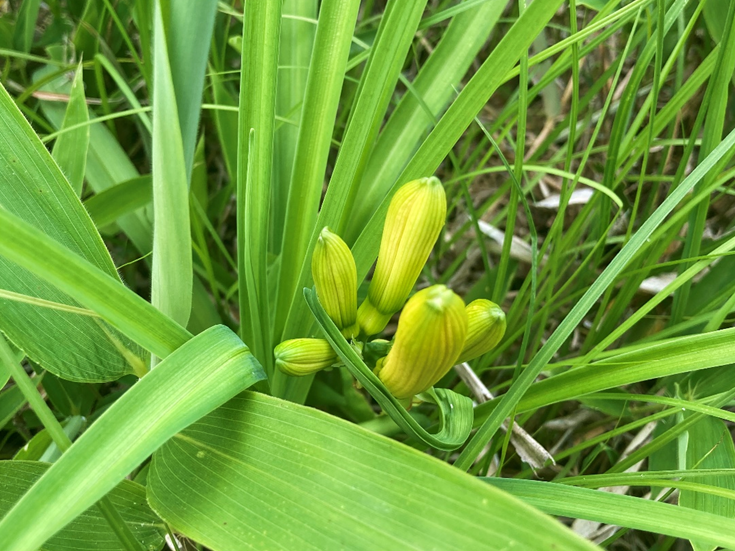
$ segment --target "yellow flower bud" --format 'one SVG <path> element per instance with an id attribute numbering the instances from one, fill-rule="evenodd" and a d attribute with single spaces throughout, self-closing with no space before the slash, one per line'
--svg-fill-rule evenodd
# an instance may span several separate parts
<path id="1" fill-rule="evenodd" d="M 407 303 L 400 316 L 393 346 L 387 356 L 379 361 L 376 367 L 376 372 L 389 391 L 399 400 L 405 400 L 428 389 L 441 379 L 455 363 L 462 349 L 467 333 L 467 315 L 465 311 L 464 303 L 460 297 L 443 285 L 434 285 L 415 294 Z"/>
<path id="2" fill-rule="evenodd" d="M 276 367 L 288 375 L 299 376 L 309 375 L 334 364 L 338 361 L 338 357 L 327 341 L 323 339 L 307 338 L 300 338 L 285 341 L 276 346 L 274 350 Z"/>
<path id="3" fill-rule="evenodd" d="M 505 334 L 506 326 L 505 314 L 497 304 L 485 299 L 478 299 L 467 305 L 466 310 L 468 321 L 468 328 L 467 335 L 458 363 L 466 362 L 482 355 L 495 348 Z"/>
<path id="4" fill-rule="evenodd" d="M 373 335 L 382 331 L 394 313 L 403 306 L 424 266 L 445 222 L 446 214 L 446 196 L 441 182 L 435 177 L 417 179 L 404 185 L 393 196 L 386 218 L 376 268 L 365 300 L 358 311 L 358 321 L 363 334 Z"/>
<path id="5" fill-rule="evenodd" d="M 318 298 L 328 315 L 346 338 L 356 337 L 360 331 L 357 322 L 357 277 L 355 261 L 347 244 L 336 234 L 325 227 L 321 232 L 315 246 L 312 258 L 312 274 L 315 284 Z"/>

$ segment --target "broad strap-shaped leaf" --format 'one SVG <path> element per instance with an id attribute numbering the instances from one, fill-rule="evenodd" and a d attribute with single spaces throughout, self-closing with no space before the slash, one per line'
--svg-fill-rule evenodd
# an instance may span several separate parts
<path id="1" fill-rule="evenodd" d="M 170 440 L 155 454 L 148 476 L 148 500 L 154 510 L 179 531 L 216 551 L 266 549 L 333 550 L 484 550 L 595 549 L 593 545 L 537 511 L 430 456 L 319 411 L 247 391 Z"/>
<path id="2" fill-rule="evenodd" d="M 164 542 L 165 528 L 162 521 L 151 511 L 145 500 L 145 488 L 135 482 L 123 480 L 106 495 L 125 521 L 136 538 L 145 549 L 156 550 L 160 549 Z M 109 524 L 96 507 L 91 507 L 40 547 L 41 551 L 78 551 L 82 549 L 98 551 L 125 551 Z M 1 461 L 0 466 L 0 480 L 4 481 L 0 487 L 0 515 L 4 515 L 51 466 L 47 463 L 28 461 Z"/>
<path id="3" fill-rule="evenodd" d="M 119 281 L 113 262 L 91 220 L 59 168 L 22 115 L 4 88 L 0 87 L 0 207 L 39 229 L 71 251 L 79 255 L 108 275 Z M 123 347 L 138 357 L 144 354 L 138 347 L 111 327 L 96 319 L 7 300 L 0 300 L 0 329 L 32 359 L 48 370 L 64 378 L 85 382 L 114 380 L 134 371 L 121 351 Z M 74 306 L 79 304 L 59 290 L 7 259 L 0 257 L 0 289 Z"/>
<path id="4" fill-rule="evenodd" d="M 169 60 L 169 48 L 164 20 L 164 4 L 157 0 L 154 9 L 154 74 L 152 160 L 152 181 L 154 216 L 153 251 L 151 282 L 151 303 L 162 312 L 183 326 L 187 324 L 191 311 L 193 279 L 188 178 L 176 96 Z M 194 140 L 192 139 L 191 156 L 192 160 Z"/>
<path id="5" fill-rule="evenodd" d="M 664 503 L 589 489 L 538 481 L 495 478 L 483 479 L 494 487 L 507 491 L 549 514 L 590 520 L 682 538 L 695 539 L 728 548 L 735 548 L 735 520 L 723 518 L 717 515 L 679 507 Z"/>
<path id="6" fill-rule="evenodd" d="M 350 372 L 379 404 L 384 411 L 409 435 L 414 437 L 428 445 L 438 449 L 450 451 L 460 447 L 466 440 L 472 430 L 473 420 L 473 405 L 469 398 L 447 389 L 433 389 L 426 393 L 439 406 L 441 417 L 440 429 L 435 433 L 429 433 L 413 418 L 393 395 L 388 391 L 380 380 L 365 364 L 356 352 L 346 341 L 319 302 L 315 291 L 304 289 L 304 295 L 308 305 L 322 329 L 325 336 Z"/>
<path id="7" fill-rule="evenodd" d="M 215 326 L 193 338 L 167 357 L 112 405 L 36 483 L 0 522 L 0 539 L 3 543 L 3 551 L 25 551 L 37 548 L 108 492 L 169 438 L 254 383 L 265 378 L 264 372 L 247 348 L 233 332 L 224 326 Z"/>

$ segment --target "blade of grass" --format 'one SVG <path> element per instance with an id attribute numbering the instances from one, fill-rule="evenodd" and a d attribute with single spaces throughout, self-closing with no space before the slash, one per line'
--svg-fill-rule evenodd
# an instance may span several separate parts
<path id="1" fill-rule="evenodd" d="M 535 37 L 551 18 L 561 4 L 563 0 L 535 0 L 505 35 L 452 104 L 431 133 L 416 152 L 358 238 L 352 249 L 356 262 L 359 280 L 364 279 L 377 255 L 383 223 L 392 196 L 402 184 L 417 178 L 432 175 L 488 100 L 502 83 L 506 74 L 513 68 L 523 51 L 529 47 Z"/>
<path id="2" fill-rule="evenodd" d="M 731 80 L 735 66 L 735 2 L 730 2 L 725 28 L 713 73 L 714 77 L 708 85 L 708 95 L 711 92 L 703 133 L 702 142 L 699 152 L 699 160 L 703 159 L 712 152 L 716 145 L 721 142 L 724 128 Z M 709 196 L 697 206 L 690 218 L 682 256 L 685 258 L 699 256 L 710 203 Z M 692 283 L 687 282 L 675 293 L 671 324 L 681 321 L 688 302 Z M 695 192 L 703 188 L 717 176 L 717 170 L 712 170 L 695 189 Z M 689 267 L 683 264 L 680 270 L 684 270 Z"/>
<path id="3" fill-rule="evenodd" d="M 471 466 L 478 453 L 497 431 L 500 425 L 522 398 L 538 375 L 589 311 L 605 290 L 615 279 L 663 220 L 686 195 L 732 148 L 735 144 L 735 130 L 713 151 L 664 201 L 639 229 L 599 276 L 560 324 L 501 400 L 500 404 L 485 421 L 455 463 L 456 466 L 466 470 Z"/>
<path id="4" fill-rule="evenodd" d="M 85 97 L 81 62 L 77 68 L 71 90 L 69 101 L 62 125 L 62 133 L 54 144 L 52 155 L 65 175 L 76 195 L 81 196 L 83 186 L 89 140 L 88 114 Z M 76 127 L 72 132 L 71 127 Z"/>
<path id="5" fill-rule="evenodd" d="M 486 478 L 485 481 L 518 497 L 549 514 L 585 519 L 683 538 L 693 538 L 729 548 L 735 546 L 735 521 L 710 514 L 692 510 L 687 510 L 668 504 L 584 488 L 578 488 L 545 482 L 495 478 Z"/>

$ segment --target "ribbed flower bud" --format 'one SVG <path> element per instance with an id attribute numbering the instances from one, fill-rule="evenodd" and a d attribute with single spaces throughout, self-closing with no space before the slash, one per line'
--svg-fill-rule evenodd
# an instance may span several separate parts
<path id="1" fill-rule="evenodd" d="M 285 341 L 276 346 L 274 350 L 276 367 L 288 375 L 299 376 L 309 375 L 334 364 L 338 361 L 338 357 L 327 341 L 323 339 L 307 338 L 300 338 Z"/>
<path id="2" fill-rule="evenodd" d="M 378 362 L 376 369 L 378 376 L 393 395 L 400 400 L 405 400 L 428 389 L 441 379 L 455 363 L 462 349 L 467 333 L 467 316 L 463 302 L 460 297 L 443 285 L 434 285 L 415 294 L 407 303 L 400 316 L 393 346 L 387 356 Z"/>
<path id="3" fill-rule="evenodd" d="M 318 298 L 328 315 L 346 338 L 356 337 L 360 331 L 357 322 L 357 277 L 355 261 L 347 244 L 336 234 L 325 227 L 321 232 L 315 246 L 312 258 L 312 274 L 315 284 Z"/>
<path id="4" fill-rule="evenodd" d="M 457 363 L 469 361 L 486 353 L 495 348 L 505 334 L 506 326 L 505 314 L 497 304 L 485 299 L 478 299 L 467 305 L 466 310 L 468 321 L 468 329 L 465 343 Z"/>
<path id="5" fill-rule="evenodd" d="M 394 313 L 401 309 L 409 295 L 430 253 L 445 222 L 446 214 L 446 196 L 441 182 L 435 177 L 417 179 L 404 185 L 396 193 L 391 201 L 384 226 L 376 268 L 365 300 L 358 311 L 358 321 L 363 334 L 373 335 L 382 331 Z"/>

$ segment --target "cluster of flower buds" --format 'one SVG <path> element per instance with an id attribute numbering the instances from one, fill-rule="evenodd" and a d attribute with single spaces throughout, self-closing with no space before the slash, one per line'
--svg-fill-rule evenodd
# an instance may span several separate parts
<path id="1" fill-rule="evenodd" d="M 446 199 L 443 187 L 436 177 L 418 179 L 402 186 L 393 197 L 387 214 L 376 268 L 365 301 L 357 308 L 357 274 L 354 259 L 348 246 L 340 237 L 326 227 L 321 231 L 312 256 L 312 273 L 319 301 L 344 337 L 352 340 L 369 363 L 375 365 L 375 372 L 389 391 L 397 398 L 404 401 L 432 387 L 456 364 L 476 358 L 492 350 L 504 336 L 506 325 L 505 316 L 500 307 L 488 300 L 478 299 L 466 306 L 461 298 L 444 285 L 433 285 L 408 298 L 438 237 L 446 217 Z M 275 348 L 276 366 L 288 375 L 304 376 L 338 364 L 338 357 L 326 340 L 302 338 L 285 341 Z M 393 343 L 378 340 L 366 343 L 367 337 L 381 333 L 393 315 L 402 309 Z"/>

